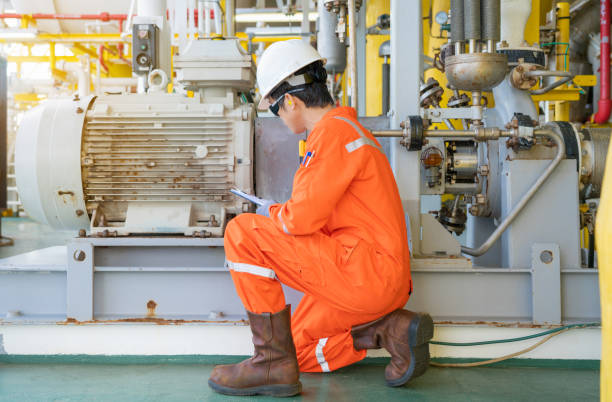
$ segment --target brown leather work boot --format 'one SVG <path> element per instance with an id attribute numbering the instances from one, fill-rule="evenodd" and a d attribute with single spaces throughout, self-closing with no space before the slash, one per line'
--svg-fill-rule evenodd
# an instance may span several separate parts
<path id="1" fill-rule="evenodd" d="M 283 310 L 275 314 L 268 313 L 256 314 L 247 311 L 252 332 L 255 351 L 254 356 L 237 364 L 215 366 L 208 382 L 210 387 L 217 392 L 224 394 L 245 396 L 254 395 L 285 396 L 292 396 L 301 393 L 301 384 L 299 380 L 299 371 L 294 343 L 291 332 L 290 321 L 290 305 L 287 305 Z"/>
<path id="2" fill-rule="evenodd" d="M 393 387 L 402 386 L 415 377 L 422 375 L 428 367 L 430 358 L 429 351 L 429 341 L 433 336 L 433 322 L 429 314 L 417 313 L 406 310 L 398 309 L 372 322 L 353 327 L 352 332 L 355 350 L 376 349 L 383 347 L 391 354 L 391 361 L 385 368 L 385 378 L 388 385 Z"/>

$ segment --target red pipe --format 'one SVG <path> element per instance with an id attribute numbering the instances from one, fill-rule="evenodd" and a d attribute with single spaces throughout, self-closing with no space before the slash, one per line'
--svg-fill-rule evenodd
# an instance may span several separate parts
<path id="1" fill-rule="evenodd" d="M 593 117 L 593 121 L 598 124 L 602 124 L 607 122 L 610 116 L 612 105 L 610 97 L 610 0 L 601 0 L 600 25 L 600 98 L 598 104 L 598 111 Z"/>
<path id="2" fill-rule="evenodd" d="M 99 14 L 54 14 L 36 13 L 30 15 L 26 14 L 6 13 L 0 14 L 0 19 L 20 19 L 26 16 L 36 19 L 65 20 L 95 20 L 108 21 L 115 20 L 122 21 L 127 19 L 127 14 L 110 14 L 107 12 L 103 12 Z"/>
<path id="3" fill-rule="evenodd" d="M 100 45 L 99 48 L 99 62 L 100 66 L 105 70 L 106 73 L 110 72 L 104 60 L 103 56 L 105 48 L 105 46 L 104 45 Z"/>

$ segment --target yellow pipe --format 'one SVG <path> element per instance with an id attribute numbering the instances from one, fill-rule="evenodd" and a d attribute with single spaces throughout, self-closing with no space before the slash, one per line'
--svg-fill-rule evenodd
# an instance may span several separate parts
<path id="1" fill-rule="evenodd" d="M 51 63 L 51 56 L 7 56 L 7 62 L 24 63 Z M 77 56 L 55 56 L 55 60 L 57 61 L 61 60 L 67 62 L 78 62 L 79 60 Z"/>
<path id="2" fill-rule="evenodd" d="M 606 165 L 599 207 L 598 209 L 595 232 L 598 255 L 598 262 L 602 327 L 601 375 L 600 380 L 600 397 L 602 401 L 608 401 L 612 400 L 612 306 L 612 247 L 609 246 L 612 244 L 612 158 L 608 158 Z M 612 141 L 608 150 L 608 155 L 612 155 Z"/>
<path id="3" fill-rule="evenodd" d="M 49 44 L 50 50 L 50 67 L 52 70 L 55 69 L 56 63 L 55 47 L 55 43 L 54 42 L 50 42 Z"/>
<path id="4" fill-rule="evenodd" d="M 447 42 L 446 35 L 441 29 L 441 26 L 435 20 L 431 21 L 428 19 L 423 21 L 423 49 L 425 54 L 432 59 L 434 58 L 436 53 L 438 53 L 442 45 Z M 440 107 L 446 107 L 448 99 L 453 95 L 453 91 L 447 88 L 447 80 L 445 74 L 437 69 L 433 68 L 427 70 L 424 75 L 425 81 L 430 78 L 434 78 L 444 90 Z M 423 15 L 429 15 L 433 16 L 442 11 L 447 12 L 450 8 L 450 0 L 432 0 L 434 1 L 423 0 L 422 5 Z M 442 123 L 436 123 L 433 128 L 447 129 L 446 124 Z M 451 120 L 457 129 L 461 127 L 460 121 Z M 428 9 L 431 2 L 431 10 Z"/>
<path id="5" fill-rule="evenodd" d="M 555 50 L 556 56 L 556 70 L 563 71 L 569 71 L 569 31 L 570 27 L 569 10 L 569 2 L 562 2 L 557 4 L 557 42 L 562 44 L 556 46 Z M 565 101 L 557 101 L 555 104 L 555 120 L 560 121 L 569 121 L 569 102 Z M 564 85 L 559 88 L 562 89 L 566 89 L 568 85 Z"/>
<path id="6" fill-rule="evenodd" d="M 94 34 L 76 33 L 48 34 L 40 33 L 34 38 L 6 38 L 0 39 L 0 43 L 20 43 L 29 44 L 53 42 L 62 43 L 69 42 L 67 43 L 83 42 L 88 43 L 123 42 L 119 34 Z"/>
<path id="7" fill-rule="evenodd" d="M 383 59 L 379 57 L 379 47 L 384 41 L 389 40 L 389 35 L 367 35 L 366 44 L 366 116 L 376 116 L 382 114 L 382 99 L 381 95 L 382 81 L 382 69 Z M 366 21 L 365 26 L 368 27 L 376 24 L 377 17 L 383 14 L 390 14 L 390 0 L 365 1 L 366 13 Z"/>

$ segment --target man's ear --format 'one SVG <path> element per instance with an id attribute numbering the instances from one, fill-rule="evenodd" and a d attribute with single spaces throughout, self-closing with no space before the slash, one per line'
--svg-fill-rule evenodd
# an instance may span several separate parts
<path id="1" fill-rule="evenodd" d="M 285 97 L 285 103 L 290 106 L 291 106 L 295 104 L 295 100 L 293 96 L 290 94 L 286 94 Z"/>

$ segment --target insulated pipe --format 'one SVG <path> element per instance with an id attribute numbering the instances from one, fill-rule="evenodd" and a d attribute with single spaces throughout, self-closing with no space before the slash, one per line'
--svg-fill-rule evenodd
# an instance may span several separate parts
<path id="1" fill-rule="evenodd" d="M 228 37 L 233 37 L 235 34 L 235 17 L 234 19 L 236 5 L 234 0 L 226 0 L 225 6 L 226 22 L 226 31 Z"/>
<path id="2" fill-rule="evenodd" d="M 481 15 L 480 13 L 481 9 L 480 0 L 464 0 L 464 23 L 465 39 L 470 40 L 481 40 Z"/>
<path id="3" fill-rule="evenodd" d="M 486 253 L 493 245 L 507 228 L 520 213 L 530 200 L 537 192 L 542 185 L 549 177 L 564 158 L 566 153 L 563 138 L 558 134 L 548 129 L 535 130 L 535 135 L 539 137 L 547 137 L 552 139 L 555 143 L 557 147 L 557 152 L 554 158 L 547 167 L 542 174 L 531 186 L 497 228 L 481 246 L 476 249 L 464 246 L 461 247 L 461 251 L 466 254 L 473 256 L 480 256 Z"/>
<path id="4" fill-rule="evenodd" d="M 498 42 L 500 38 L 500 0 L 481 0 L 481 7 L 480 11 L 481 19 L 481 32 L 482 40 L 491 40 L 495 42 Z"/>
<path id="5" fill-rule="evenodd" d="M 223 35 L 222 22 L 222 13 L 220 5 L 219 0 L 215 0 L 213 4 L 214 15 L 215 33 L 219 35 Z"/>
<path id="6" fill-rule="evenodd" d="M 451 42 L 461 42 L 465 40 L 464 21 L 464 0 L 451 0 Z"/>
<path id="7" fill-rule="evenodd" d="M 123 34 L 129 34 L 131 29 L 131 22 L 134 14 L 134 10 L 136 5 L 136 0 L 131 0 L 130 6 L 125 25 L 123 27 L 124 30 L 122 34 L 123 37 Z"/>
<path id="8" fill-rule="evenodd" d="M 351 83 L 351 106 L 356 109 L 358 108 L 358 100 L 357 77 L 357 57 L 356 52 L 357 48 L 356 43 L 356 15 L 355 0 L 348 0 L 348 5 L 349 43 L 349 68 Z"/>
<path id="9" fill-rule="evenodd" d="M 612 104 L 610 98 L 610 0 L 601 0 L 600 25 L 600 98 L 598 102 L 598 111 L 593 117 L 594 123 L 601 124 L 607 122 L 610 116 Z"/>
<path id="10" fill-rule="evenodd" d="M 204 18 L 204 32 L 205 36 L 210 36 L 211 32 L 210 5 L 209 1 L 204 1 L 204 12 L 203 10 Z"/>
<path id="11" fill-rule="evenodd" d="M 205 2 L 201 0 L 198 0 L 197 5 L 197 26 L 198 36 L 200 37 L 204 35 L 204 18 L 205 12 L 204 10 L 205 6 Z"/>

